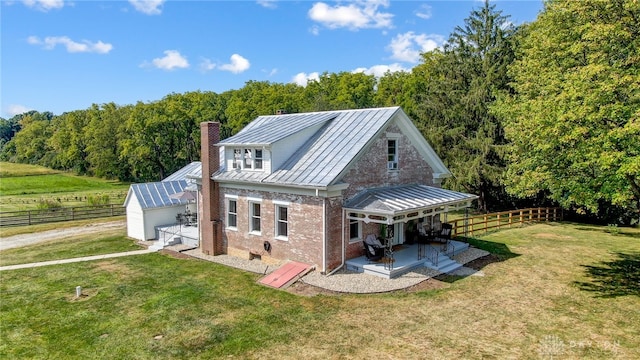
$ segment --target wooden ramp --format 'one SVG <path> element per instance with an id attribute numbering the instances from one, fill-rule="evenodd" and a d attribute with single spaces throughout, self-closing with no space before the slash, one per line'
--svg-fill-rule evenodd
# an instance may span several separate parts
<path id="1" fill-rule="evenodd" d="M 259 283 L 276 288 L 282 288 L 288 286 L 307 273 L 312 269 L 312 266 L 307 264 L 292 261 L 283 265 L 268 275 L 259 280 Z"/>

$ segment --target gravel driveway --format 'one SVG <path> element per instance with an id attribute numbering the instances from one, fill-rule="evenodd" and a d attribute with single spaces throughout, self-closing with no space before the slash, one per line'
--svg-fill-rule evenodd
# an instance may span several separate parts
<path id="1" fill-rule="evenodd" d="M 113 230 L 126 227 L 126 223 L 123 219 L 119 221 L 91 224 L 83 226 L 59 229 L 33 233 L 28 234 L 24 234 L 6 237 L 0 237 L 0 251 L 13 248 L 25 246 L 41 242 L 69 237 L 71 236 L 87 234 L 105 230 Z"/>

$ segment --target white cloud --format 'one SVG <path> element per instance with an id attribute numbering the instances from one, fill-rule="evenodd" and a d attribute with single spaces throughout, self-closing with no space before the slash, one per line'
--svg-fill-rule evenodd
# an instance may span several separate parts
<path id="1" fill-rule="evenodd" d="M 278 73 L 278 69 L 276 68 L 274 68 L 270 70 L 266 69 L 263 69 L 262 72 L 267 74 L 268 77 L 271 77 L 277 74 Z"/>
<path id="2" fill-rule="evenodd" d="M 35 36 L 30 36 L 26 39 L 28 43 L 34 45 L 43 45 L 44 48 L 48 50 L 54 49 L 57 45 L 61 45 L 65 46 L 67 51 L 71 53 L 77 53 L 81 52 L 105 54 L 109 53 L 113 48 L 114 45 L 100 41 L 93 43 L 87 40 L 82 40 L 82 42 L 77 42 L 72 40 L 66 36 L 54 36 L 41 39 Z"/>
<path id="3" fill-rule="evenodd" d="M 309 74 L 307 74 L 303 72 L 297 74 L 292 78 L 291 82 L 301 86 L 306 86 L 309 81 L 319 81 L 321 75 L 317 72 L 313 72 Z"/>
<path id="4" fill-rule="evenodd" d="M 202 71 L 205 72 L 211 71 L 211 70 L 215 69 L 216 65 L 209 60 L 210 59 L 204 58 L 201 62 L 199 66 Z"/>
<path id="5" fill-rule="evenodd" d="M 318 34 L 319 36 L 320 28 L 318 26 L 314 25 L 315 26 L 312 26 L 309 30 L 312 34 L 317 36 Z"/>
<path id="6" fill-rule="evenodd" d="M 443 36 L 435 34 L 428 35 L 424 34 L 416 34 L 411 31 L 406 33 L 397 35 L 386 48 L 392 52 L 392 57 L 393 59 L 405 62 L 417 63 L 420 59 L 420 54 L 426 52 L 434 50 L 442 46 L 445 40 Z"/>
<path id="7" fill-rule="evenodd" d="M 30 8 L 34 8 L 41 11 L 48 11 L 54 9 L 59 9 L 64 7 L 64 0 L 22 0 L 23 4 Z"/>
<path id="8" fill-rule="evenodd" d="M 277 7 L 276 3 L 278 2 L 274 0 L 257 0 L 257 4 L 258 4 L 266 8 L 273 9 L 274 9 Z"/>
<path id="9" fill-rule="evenodd" d="M 129 3 L 138 11 L 148 15 L 157 15 L 161 14 L 162 10 L 162 6 L 165 0 L 129 0 Z"/>
<path id="10" fill-rule="evenodd" d="M 423 4 L 419 9 L 415 11 L 415 15 L 420 18 L 425 19 L 430 19 L 432 16 L 432 7 L 429 5 Z"/>
<path id="11" fill-rule="evenodd" d="M 346 5 L 337 5 L 331 6 L 322 2 L 316 2 L 308 12 L 309 17 L 313 20 L 322 24 L 330 29 L 345 28 L 352 30 L 357 30 L 363 28 L 391 28 L 393 15 L 394 14 L 378 11 L 379 6 L 385 8 L 389 6 L 389 0 L 358 0 Z"/>
<path id="12" fill-rule="evenodd" d="M 178 51 L 174 50 L 166 50 L 164 52 L 165 56 L 161 58 L 156 58 L 152 60 L 152 65 L 159 69 L 168 70 L 173 70 L 177 68 L 188 68 L 189 64 L 187 58 L 181 55 Z"/>
<path id="13" fill-rule="evenodd" d="M 386 65 L 375 65 L 369 68 L 363 68 L 365 67 L 358 68 L 352 71 L 352 73 L 358 73 L 362 72 L 368 75 L 373 75 L 378 78 L 384 76 L 387 72 L 410 71 L 410 70 L 405 68 L 401 65 L 397 63 Z"/>
<path id="14" fill-rule="evenodd" d="M 11 104 L 7 107 L 6 111 L 11 117 L 31 111 L 32 109 L 22 105 L 16 104 Z"/>
<path id="15" fill-rule="evenodd" d="M 245 71 L 250 68 L 250 62 L 245 58 L 238 54 L 233 54 L 230 58 L 230 63 L 221 65 L 219 67 L 220 70 L 228 71 L 236 74 L 241 73 Z"/>

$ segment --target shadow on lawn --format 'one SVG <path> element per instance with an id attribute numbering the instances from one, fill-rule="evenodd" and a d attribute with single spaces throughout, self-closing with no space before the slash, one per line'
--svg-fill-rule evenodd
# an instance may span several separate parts
<path id="1" fill-rule="evenodd" d="M 494 255 L 498 258 L 495 262 L 499 262 L 503 261 L 520 256 L 520 254 L 514 253 L 510 250 L 506 244 L 498 242 L 494 242 L 470 237 L 457 237 L 472 246 L 489 252 Z"/>
<path id="2" fill-rule="evenodd" d="M 456 240 L 464 241 L 476 248 L 489 252 L 490 254 L 478 259 L 472 261 L 464 265 L 466 267 L 478 271 L 490 264 L 505 261 L 520 256 L 520 254 L 514 253 L 503 243 L 494 242 L 467 237 L 458 237 Z M 461 275 L 456 275 L 455 272 L 452 274 L 442 274 L 435 277 L 437 280 L 449 283 L 452 283 L 468 276 L 473 276 L 472 273 Z"/>
<path id="3" fill-rule="evenodd" d="M 576 230 L 586 231 L 590 231 L 603 233 L 607 233 L 615 236 L 635 238 L 640 240 L 640 235 L 636 233 L 625 231 L 625 228 L 620 228 L 614 227 L 613 229 L 605 227 L 599 226 L 601 227 L 589 227 L 583 226 L 581 227 L 576 227 Z"/>
<path id="4" fill-rule="evenodd" d="M 598 265 L 583 265 L 587 273 L 592 279 L 590 282 L 574 282 L 582 290 L 596 293 L 598 297 L 610 298 L 614 297 L 630 295 L 640 296 L 640 253 L 631 254 L 617 253 L 618 258 L 612 261 L 607 262 L 603 262 Z"/>

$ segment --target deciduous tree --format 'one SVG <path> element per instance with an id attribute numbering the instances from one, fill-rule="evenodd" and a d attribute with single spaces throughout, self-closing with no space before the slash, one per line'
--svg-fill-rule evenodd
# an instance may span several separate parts
<path id="1" fill-rule="evenodd" d="M 587 210 L 594 213 L 604 212 L 609 204 L 637 210 L 640 202 L 640 67 L 640 2 L 632 0 L 586 1 L 552 1 L 546 2 L 545 8 L 536 21 L 529 26 L 522 40 L 517 61 L 512 65 L 510 72 L 514 78 L 515 95 L 505 97 L 495 109 L 506 121 L 507 136 L 514 142 L 506 182 L 510 192 L 519 196 L 531 196 L 540 191 L 548 192 L 552 198 L 564 206 Z"/>

